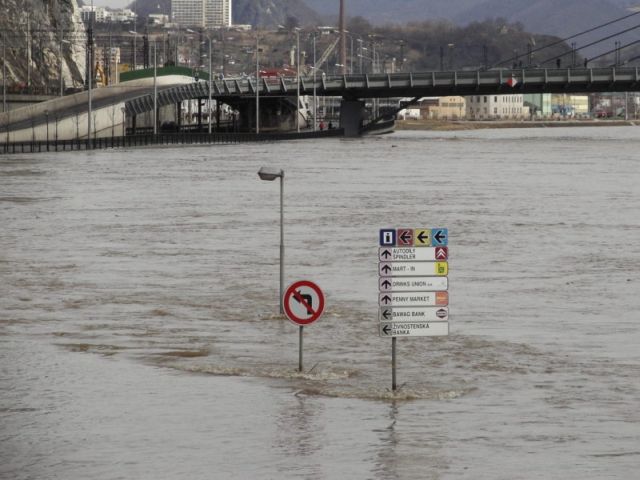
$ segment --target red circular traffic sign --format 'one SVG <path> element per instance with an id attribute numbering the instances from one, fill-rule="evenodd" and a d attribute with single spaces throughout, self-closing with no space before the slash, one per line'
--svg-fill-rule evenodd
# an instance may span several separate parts
<path id="1" fill-rule="evenodd" d="M 314 322 L 320 317 L 323 312 L 325 302 L 323 293 L 319 286 L 312 282 L 308 281 L 298 281 L 288 287 L 283 297 L 283 305 L 286 316 L 294 323 L 302 326 L 310 324 Z"/>

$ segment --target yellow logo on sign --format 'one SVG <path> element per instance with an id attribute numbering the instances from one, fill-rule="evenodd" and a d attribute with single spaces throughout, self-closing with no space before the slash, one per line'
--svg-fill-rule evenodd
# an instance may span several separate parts
<path id="1" fill-rule="evenodd" d="M 446 276 L 448 273 L 448 262 L 436 262 L 436 275 L 441 276 Z"/>
<path id="2" fill-rule="evenodd" d="M 417 246 L 430 247 L 432 243 L 431 236 L 431 229 L 414 229 L 414 246 L 419 247 Z"/>

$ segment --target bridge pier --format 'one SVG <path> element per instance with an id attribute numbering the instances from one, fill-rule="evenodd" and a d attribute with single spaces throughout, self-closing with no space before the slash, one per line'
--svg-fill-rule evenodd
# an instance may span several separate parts
<path id="1" fill-rule="evenodd" d="M 344 129 L 344 137 L 358 137 L 360 134 L 365 113 L 365 102 L 358 100 L 344 100 L 341 102 L 340 113 L 340 127 Z"/>

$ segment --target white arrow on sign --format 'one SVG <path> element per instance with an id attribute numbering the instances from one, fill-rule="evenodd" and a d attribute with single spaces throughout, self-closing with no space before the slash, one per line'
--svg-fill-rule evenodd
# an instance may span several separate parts
<path id="1" fill-rule="evenodd" d="M 409 308 L 399 307 L 381 307 L 379 310 L 379 319 L 381 322 L 422 321 L 448 321 L 449 315 L 449 311 L 448 307 L 413 307 Z"/>
<path id="2" fill-rule="evenodd" d="M 449 333 L 449 322 L 384 322 L 379 324 L 379 335 L 382 337 L 396 337 L 411 336 L 415 337 L 436 336 L 447 336 Z"/>
<path id="3" fill-rule="evenodd" d="M 443 291 L 448 289 L 448 278 L 441 276 L 439 277 L 379 277 L 379 290 L 386 292 L 399 292 L 403 291 L 407 292 L 414 291 Z"/>
<path id="4" fill-rule="evenodd" d="M 401 293 L 393 292 L 383 292 L 379 293 L 379 305 L 384 306 L 416 307 L 423 306 L 444 306 L 448 305 L 448 292 L 444 291 L 439 292 L 405 292 Z"/>

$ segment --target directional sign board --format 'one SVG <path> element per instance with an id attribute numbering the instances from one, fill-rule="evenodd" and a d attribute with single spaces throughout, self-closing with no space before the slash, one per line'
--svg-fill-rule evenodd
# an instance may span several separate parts
<path id="1" fill-rule="evenodd" d="M 409 336 L 413 337 L 420 336 L 447 336 L 449 333 L 449 322 L 381 322 L 379 325 L 379 332 L 381 337 L 398 337 Z"/>
<path id="2" fill-rule="evenodd" d="M 449 257 L 448 240 L 449 234 L 447 228 L 425 228 L 408 228 L 386 229 L 380 230 L 380 239 L 378 253 L 379 267 L 379 334 L 383 337 L 418 336 L 442 336 L 449 334 L 449 304 L 448 285 Z"/>
<path id="3" fill-rule="evenodd" d="M 382 322 L 407 321 L 448 321 L 448 307 L 413 307 L 409 308 L 403 307 L 382 307 L 379 311 L 379 320 Z"/>
<path id="4" fill-rule="evenodd" d="M 448 262 L 381 262 L 379 265 L 379 272 L 380 276 L 390 276 L 394 277 L 399 276 L 448 276 Z"/>
<path id="5" fill-rule="evenodd" d="M 379 306 L 386 306 L 417 307 L 424 306 L 444 306 L 448 305 L 448 292 L 444 291 L 439 292 L 381 292 L 379 295 Z"/>
<path id="6" fill-rule="evenodd" d="M 316 321 L 322 313 L 324 308 L 324 295 L 320 288 L 314 283 L 309 281 L 298 281 L 288 287 L 283 297 L 283 305 L 286 316 L 294 323 L 301 326 L 308 325 Z"/>
<path id="7" fill-rule="evenodd" d="M 415 292 L 420 291 L 441 291 L 448 290 L 448 277 L 444 276 L 437 277 L 379 277 L 379 290 L 382 292 L 411 291 Z"/>
<path id="8" fill-rule="evenodd" d="M 447 261 L 448 257 L 448 247 L 426 247 L 422 248 L 418 247 L 381 247 L 379 250 L 379 260 L 383 262 L 392 261 Z"/>

